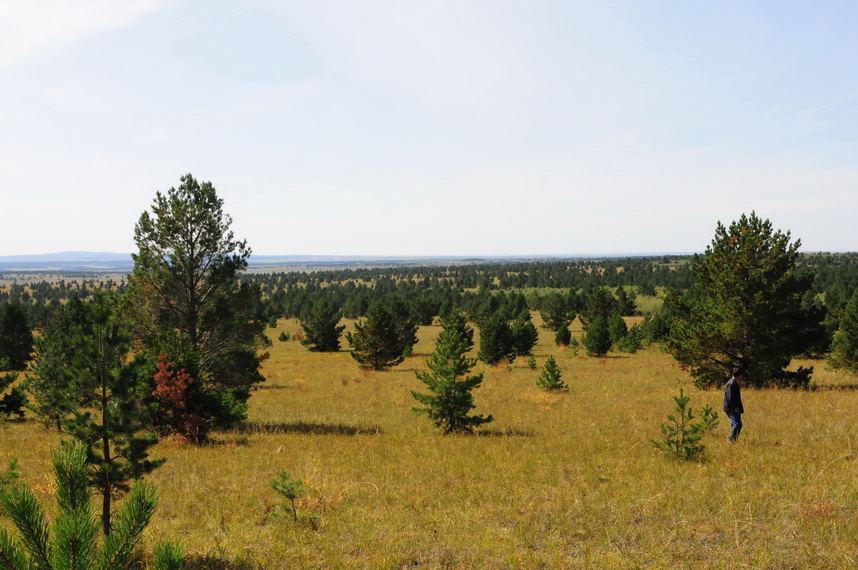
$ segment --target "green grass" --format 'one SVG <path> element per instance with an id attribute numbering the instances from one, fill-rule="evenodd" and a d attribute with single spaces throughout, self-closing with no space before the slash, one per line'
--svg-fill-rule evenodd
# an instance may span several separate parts
<path id="1" fill-rule="evenodd" d="M 722 392 L 697 390 L 669 356 L 655 348 L 596 360 L 554 347 L 552 333 L 541 329 L 535 355 L 540 368 L 549 354 L 558 359 L 569 394 L 548 394 L 535 386 L 539 370 L 529 370 L 523 358 L 510 367 L 476 367 L 487 372 L 482 387 L 475 392 L 476 412 L 495 415 L 484 436 L 441 436 L 426 418 L 413 413 L 410 391 L 422 388 L 413 371 L 423 368 L 439 327 L 422 327 L 414 356 L 390 372 L 362 372 L 346 351 L 334 354 L 310 353 L 297 342 L 275 342 L 264 368 L 268 385 L 253 394 L 247 428 L 215 435 L 211 446 L 194 447 L 171 441 L 162 442 L 155 452 L 169 460 L 150 477 L 160 489 L 159 506 L 145 537 L 145 550 L 164 539 L 182 541 L 196 568 L 736 568 L 844 568 L 858 562 L 858 468 L 852 448 L 858 443 L 858 392 L 849 386 L 857 379 L 817 367 L 817 391 L 745 390 L 745 430 L 738 445 L 727 444 L 728 420 L 704 439 L 707 461 L 681 464 L 657 453 L 650 440 L 661 437 L 659 426 L 674 409 L 672 397 L 683 386 L 695 411 L 708 404 L 720 410 Z M 49 451 L 58 438 L 31 422 L 0 425 L 0 462 L 18 456 L 22 473 L 45 496 L 49 495 Z M 309 495 L 298 502 L 300 523 L 274 516 L 279 498 L 268 484 L 282 470 L 303 481 Z M 282 321 L 269 335 L 298 330 L 296 321 Z"/>

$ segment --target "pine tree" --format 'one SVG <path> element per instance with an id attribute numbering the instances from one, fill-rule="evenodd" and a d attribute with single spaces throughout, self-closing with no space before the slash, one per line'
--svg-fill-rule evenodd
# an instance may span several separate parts
<path id="1" fill-rule="evenodd" d="M 618 342 L 628 333 L 628 327 L 619 312 L 613 312 L 608 318 L 608 323 L 609 333 L 612 343 L 616 344 Z"/>
<path id="2" fill-rule="evenodd" d="M 340 310 L 326 297 L 322 296 L 315 301 L 310 310 L 302 319 L 301 326 L 304 332 L 305 336 L 300 342 L 314 352 L 335 352 L 340 350 L 340 337 L 346 325 L 338 326 L 341 316 Z"/>
<path id="3" fill-rule="evenodd" d="M 393 319 L 399 340 L 399 343 L 403 350 L 403 354 L 406 358 L 411 355 L 414 346 L 417 342 L 418 323 L 410 305 L 398 296 L 394 296 L 388 298 L 384 301 Z"/>
<path id="4" fill-rule="evenodd" d="M 468 323 L 467 316 L 461 311 L 455 308 L 451 308 L 441 313 L 441 325 L 444 330 L 454 330 L 457 335 L 461 337 L 465 347 L 465 352 L 470 351 L 474 346 L 474 330 Z"/>
<path id="5" fill-rule="evenodd" d="M 5 394 L 6 389 L 13 385 L 18 380 L 18 373 L 14 371 L 0 374 L 0 410 L 0 421 L 15 414 L 20 418 L 24 416 L 24 408 L 27 403 L 27 398 L 23 389 L 19 386 L 14 386 Z M 0 372 L 7 370 L 11 367 L 5 357 L 0 357 Z"/>
<path id="6" fill-rule="evenodd" d="M 565 347 L 569 345 L 572 339 L 572 334 L 567 325 L 564 323 L 558 328 L 554 338 L 556 345 L 560 346 Z"/>
<path id="7" fill-rule="evenodd" d="M 73 391 L 78 398 L 79 409 L 74 411 L 74 417 L 64 423 L 65 430 L 86 447 L 87 463 L 91 466 L 90 483 L 102 499 L 101 521 L 104 534 L 109 536 L 112 530 L 111 503 L 114 497 L 127 491 L 131 480 L 141 478 L 164 462 L 148 459 L 148 451 L 157 441 L 156 435 L 145 432 L 152 424 L 151 409 L 145 405 L 151 394 L 151 371 L 146 358 L 141 355 L 129 362 L 131 338 L 127 331 L 119 324 L 113 311 L 115 302 L 99 293 L 89 306 L 90 325 L 71 339 L 71 346 L 75 356 L 71 364 L 74 381 Z"/>
<path id="8" fill-rule="evenodd" d="M 10 369 L 15 370 L 22 370 L 30 358 L 33 346 L 34 339 L 24 311 L 19 303 L 9 302 L 0 308 L 0 358 L 7 358 Z"/>
<path id="9" fill-rule="evenodd" d="M 568 392 L 569 388 L 561 379 L 562 375 L 561 370 L 554 357 L 550 355 L 543 368 L 537 381 L 537 385 L 547 391 L 561 391 Z"/>
<path id="10" fill-rule="evenodd" d="M 392 312 L 384 302 L 374 302 L 367 311 L 365 320 L 355 323 L 354 332 L 346 333 L 346 337 L 352 348 L 350 354 L 359 364 L 361 368 L 376 370 L 386 370 L 402 363 L 413 345 L 403 342 L 401 323 L 397 323 Z"/>
<path id="11" fill-rule="evenodd" d="M 283 498 L 289 501 L 289 506 L 295 522 L 299 520 L 295 501 L 303 497 L 307 493 L 303 485 L 303 481 L 299 479 L 298 480 L 292 479 L 290 473 L 281 470 L 278 477 L 270 482 L 271 487 Z M 286 505 L 282 505 L 285 510 Z"/>
<path id="12" fill-rule="evenodd" d="M 603 287 L 596 287 L 591 291 L 587 297 L 579 317 L 585 331 L 588 330 L 592 323 L 596 318 L 601 317 L 608 319 L 611 314 L 618 311 L 618 304 L 616 299 L 612 293 L 607 289 Z"/>
<path id="13" fill-rule="evenodd" d="M 631 293 L 627 293 L 623 287 L 618 287 L 616 295 L 618 312 L 622 316 L 634 316 L 638 314 L 636 302 L 636 294 L 632 291 Z"/>
<path id="14" fill-rule="evenodd" d="M 623 352 L 630 353 L 634 353 L 642 347 L 642 345 L 645 333 L 644 328 L 639 324 L 635 324 L 624 336 L 620 337 L 616 344 L 618 349 Z"/>
<path id="15" fill-rule="evenodd" d="M 528 356 L 532 354 L 533 347 L 538 343 L 538 332 L 533 323 L 526 319 L 519 318 L 512 323 L 510 330 L 513 346 L 516 356 Z"/>
<path id="16" fill-rule="evenodd" d="M 228 427 L 244 419 L 251 390 L 265 380 L 259 369 L 263 355 L 257 352 L 265 346 L 266 317 L 262 311 L 260 286 L 240 281 L 239 274 L 246 268 L 251 251 L 246 242 L 236 240 L 230 228 L 233 219 L 223 212 L 223 202 L 210 182 L 200 183 L 189 174 L 181 178 L 182 184 L 164 194 L 157 192 L 150 212 L 144 211 L 136 224 L 134 238 L 139 252 L 132 256 L 135 264 L 129 283 L 126 313 L 136 335 L 142 342 L 151 360 L 162 352 L 194 378 L 205 418 L 211 425 Z"/>
<path id="17" fill-rule="evenodd" d="M 598 316 L 591 323 L 582 340 L 588 355 L 599 357 L 605 356 L 611 349 L 612 343 L 606 317 Z"/>
<path id="18" fill-rule="evenodd" d="M 555 331 L 564 324 L 568 326 L 576 317 L 575 307 L 571 306 L 570 299 L 565 297 L 558 293 L 552 293 L 542 300 L 540 311 L 540 315 L 543 321 L 543 326 L 549 330 Z"/>
<path id="19" fill-rule="evenodd" d="M 73 296 L 67 303 L 57 310 L 40 336 L 36 339 L 34 357 L 31 367 L 33 373 L 24 381 L 24 388 L 32 397 L 30 408 L 46 426 L 51 425 L 61 432 L 63 422 L 70 417 L 77 408 L 77 398 L 73 388 L 74 383 L 72 362 L 74 357 L 74 348 L 71 340 L 83 333 L 85 327 L 89 326 L 89 315 L 86 307 L 77 296 Z"/>
<path id="20" fill-rule="evenodd" d="M 704 387 L 723 381 L 733 366 L 740 366 L 745 372 L 745 383 L 752 386 L 778 385 L 805 386 L 810 380 L 812 368 L 799 367 L 795 372 L 786 370 L 793 357 L 803 354 L 818 343 L 825 330 L 822 324 L 823 312 L 812 303 L 814 273 L 797 270 L 799 239 L 792 243 L 789 232 L 774 231 L 770 222 L 752 214 L 726 227 L 718 223 L 714 239 L 703 255 L 696 255 L 692 264 L 693 286 L 681 295 L 671 297 L 669 311 L 673 317 L 666 346 L 680 364 L 690 370 L 697 386 Z"/>
<path id="21" fill-rule="evenodd" d="M 839 327 L 831 347 L 829 361 L 833 367 L 847 370 L 854 373 L 858 373 L 858 289 L 856 289 L 840 316 Z"/>
<path id="22" fill-rule="evenodd" d="M 500 314 L 495 314 L 484 323 L 480 330 L 480 348 L 478 356 L 480 360 L 490 365 L 495 365 L 505 360 L 511 363 L 515 358 L 516 354 L 513 342 L 511 329 L 507 321 Z"/>
<path id="23" fill-rule="evenodd" d="M 145 483 L 136 483 L 117 513 L 115 531 L 98 546 L 98 527 L 91 503 L 87 477 L 87 451 L 81 445 L 63 445 L 52 457 L 58 512 L 53 524 L 49 524 L 45 511 L 33 490 L 27 485 L 19 482 L 0 486 L 0 512 L 8 517 L 20 535 L 18 539 L 0 528 L 0 567 L 15 570 L 34 568 L 57 570 L 74 568 L 100 570 L 130 570 L 138 567 L 139 561 L 134 550 L 151 518 L 156 505 L 157 495 L 155 488 Z M 176 545 L 161 544 L 155 562 L 155 570 L 167 570 L 183 568 L 184 556 Z"/>
<path id="24" fill-rule="evenodd" d="M 476 364 L 476 360 L 464 356 L 472 344 L 469 333 L 454 325 L 443 329 L 439 335 L 433 353 L 427 361 L 429 371 L 416 373 L 417 378 L 426 385 L 430 393 L 425 395 L 412 390 L 412 396 L 425 407 L 412 409 L 416 412 L 427 414 L 434 424 L 446 434 L 455 433 L 472 433 L 474 428 L 493 420 L 492 416 L 472 416 L 468 415 L 474 407 L 472 392 L 482 384 L 483 373 L 471 376 L 466 376 Z"/>

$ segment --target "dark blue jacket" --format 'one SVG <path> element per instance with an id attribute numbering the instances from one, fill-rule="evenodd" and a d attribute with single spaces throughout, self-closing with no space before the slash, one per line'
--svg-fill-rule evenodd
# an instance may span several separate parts
<path id="1" fill-rule="evenodd" d="M 744 411 L 741 398 L 740 385 L 734 378 L 730 378 L 726 385 L 725 392 L 723 410 L 728 413 L 744 413 Z"/>

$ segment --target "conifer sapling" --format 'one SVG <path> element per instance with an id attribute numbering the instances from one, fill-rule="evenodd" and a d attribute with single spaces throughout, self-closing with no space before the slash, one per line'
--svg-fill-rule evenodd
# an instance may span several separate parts
<path id="1" fill-rule="evenodd" d="M 719 420 L 716 412 L 708 404 L 702 408 L 700 420 L 694 423 L 695 416 L 688 404 L 691 398 L 680 388 L 680 395 L 672 397 L 676 404 L 676 415 L 667 415 L 668 423 L 661 424 L 661 430 L 664 437 L 662 441 L 651 440 L 656 448 L 677 458 L 687 460 L 695 460 L 701 458 L 705 449 L 704 445 L 700 443 L 705 434 L 718 426 Z"/>
<path id="2" fill-rule="evenodd" d="M 561 379 L 562 374 L 559 366 L 553 356 L 549 356 L 543 368 L 537 381 L 537 385 L 548 391 L 559 391 L 568 392 L 569 388 Z"/>
<path id="3" fill-rule="evenodd" d="M 465 356 L 471 341 L 467 330 L 451 325 L 444 328 L 438 337 L 435 349 L 427 361 L 429 371 L 416 373 L 417 378 L 425 384 L 430 393 L 424 394 L 412 391 L 412 396 L 426 407 L 413 407 L 414 412 L 427 414 L 434 424 L 446 434 L 455 433 L 472 433 L 474 428 L 493 420 L 492 416 L 469 415 L 470 410 L 474 408 L 472 391 L 481 385 L 483 378 L 482 373 L 471 376 L 466 376 L 476 364 L 476 360 Z"/>

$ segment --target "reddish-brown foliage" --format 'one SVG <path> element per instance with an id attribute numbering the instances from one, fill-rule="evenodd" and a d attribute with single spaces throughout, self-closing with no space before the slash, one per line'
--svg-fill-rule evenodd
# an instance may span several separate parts
<path id="1" fill-rule="evenodd" d="M 206 423 L 199 413 L 198 406 L 192 403 L 190 387 L 194 380 L 186 370 L 176 368 L 173 362 L 168 362 L 165 352 L 158 355 L 157 371 L 154 377 L 156 386 L 153 394 L 165 410 L 167 416 L 171 416 L 171 428 L 179 435 L 195 443 L 203 439 L 207 431 Z"/>

